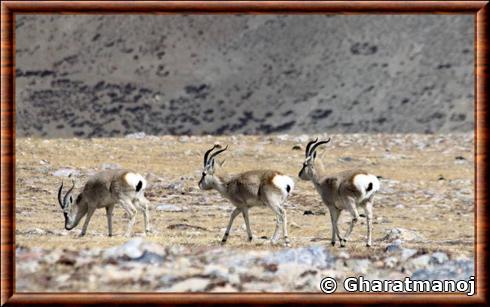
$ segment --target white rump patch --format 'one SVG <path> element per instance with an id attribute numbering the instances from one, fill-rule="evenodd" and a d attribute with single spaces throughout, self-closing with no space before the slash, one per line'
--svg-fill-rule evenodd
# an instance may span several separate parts
<path id="1" fill-rule="evenodd" d="M 294 188 L 294 182 L 290 177 L 283 175 L 277 175 L 273 178 L 272 182 L 275 186 L 279 187 L 286 195 L 290 194 Z M 288 185 L 289 187 L 289 192 L 288 189 Z"/>
<path id="2" fill-rule="evenodd" d="M 377 177 L 371 174 L 359 174 L 354 176 L 353 181 L 354 184 L 359 191 L 363 194 L 363 198 L 368 198 L 380 189 L 380 183 Z M 370 184 L 371 184 L 371 188 L 368 192 L 367 190 Z"/>
<path id="3" fill-rule="evenodd" d="M 140 181 L 142 182 L 142 186 L 140 190 L 144 190 L 146 187 L 146 181 L 140 174 L 128 172 L 124 177 L 124 179 L 128 184 L 129 185 L 135 189 Z"/>

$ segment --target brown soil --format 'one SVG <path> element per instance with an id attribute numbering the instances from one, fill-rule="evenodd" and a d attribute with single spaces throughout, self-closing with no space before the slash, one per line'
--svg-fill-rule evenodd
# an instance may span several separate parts
<path id="1" fill-rule="evenodd" d="M 18 138 L 16 143 L 16 246 L 77 249 L 115 246 L 128 241 L 123 235 L 127 222 L 122 209 L 116 207 L 114 221 L 114 237 L 107 237 L 105 210 L 99 210 L 94 214 L 85 237 L 78 237 L 81 225 L 71 232 L 63 230 L 63 217 L 56 199 L 56 192 L 61 180 L 67 178 L 52 176 L 59 168 L 70 168 L 80 171 L 76 185 L 79 190 L 90 174 L 101 169 L 103 163 L 112 163 L 137 171 L 146 176 L 150 184 L 146 194 L 152 204 L 151 221 L 154 232 L 146 239 L 165 245 L 213 246 L 219 244 L 233 207 L 215 191 L 200 191 L 197 186 L 201 171 L 203 152 L 214 143 L 229 144 L 231 148 L 221 156 L 226 161 L 222 170 L 231 173 L 260 168 L 276 169 L 293 177 L 296 182 L 296 187 L 286 206 L 289 222 L 289 235 L 293 247 L 306 246 L 318 241 L 329 245 L 331 227 L 328 212 L 310 182 L 300 181 L 297 177 L 303 158 L 303 150 L 292 150 L 293 145 L 299 144 L 304 147 L 305 136 L 285 136 L 161 137 L 146 136 L 142 139 L 120 138 L 94 139 L 42 139 Z M 416 231 L 424 240 L 406 242 L 405 246 L 432 251 L 442 250 L 451 254 L 472 254 L 474 249 L 474 148 L 473 134 L 441 135 L 368 135 L 357 134 L 353 135 L 332 135 L 332 143 L 318 152 L 329 173 L 361 167 L 381 177 L 381 188 L 374 205 L 374 222 L 373 249 L 364 248 L 365 232 L 364 220 L 353 231 L 352 239 L 345 250 L 352 255 L 369 256 L 383 252 L 386 245 L 382 239 L 387 231 L 394 228 L 404 228 Z M 242 217 L 236 219 L 227 246 L 245 249 L 271 249 L 269 241 L 260 237 L 271 237 L 275 225 L 273 213 L 269 209 L 253 208 L 250 217 L 254 240 L 251 244 L 247 241 Z M 166 212 L 155 210 L 159 204 L 173 204 L 182 208 L 183 212 Z M 143 218 L 139 214 L 134 230 L 137 237 L 143 233 Z M 345 230 L 350 219 L 345 211 L 341 219 L 341 231 Z M 314 215 L 303 215 L 306 210 L 312 211 Z M 177 223 L 191 226 L 176 227 Z"/>

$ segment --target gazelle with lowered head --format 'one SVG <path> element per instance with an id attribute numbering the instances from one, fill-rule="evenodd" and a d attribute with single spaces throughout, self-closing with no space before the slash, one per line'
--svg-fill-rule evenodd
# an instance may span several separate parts
<path id="1" fill-rule="evenodd" d="M 323 164 L 316 160 L 316 150 L 320 145 L 329 143 L 330 139 L 318 142 L 318 139 L 308 143 L 305 152 L 305 158 L 302 169 L 299 173 L 299 177 L 303 180 L 312 181 L 316 189 L 329 210 L 331 218 L 332 228 L 332 236 L 331 243 L 334 247 L 337 236 L 341 246 L 344 246 L 359 218 L 358 207 L 363 208 L 366 214 L 367 222 L 367 247 L 371 246 L 372 242 L 372 215 L 374 194 L 379 190 L 380 184 L 377 177 L 363 170 L 357 169 L 344 171 L 335 175 L 328 176 L 324 173 Z M 338 226 L 338 221 L 340 214 L 343 210 L 347 210 L 351 214 L 352 218 L 349 228 L 343 238 L 341 237 Z"/>
<path id="2" fill-rule="evenodd" d="M 253 170 L 233 175 L 221 174 L 216 174 L 216 165 L 215 160 L 216 156 L 226 150 L 227 146 L 212 153 L 217 148 L 222 148 L 218 145 L 216 145 L 205 153 L 204 158 L 204 166 L 199 184 L 200 189 L 205 190 L 215 189 L 225 198 L 229 200 L 236 208 L 232 211 L 229 222 L 222 240 L 223 245 L 227 240 L 234 220 L 241 212 L 245 222 L 249 242 L 253 239 L 249 221 L 249 209 L 255 206 L 265 206 L 270 208 L 276 215 L 276 224 L 274 233 L 271 239 L 271 244 L 276 244 L 279 236 L 279 232 L 282 231 L 285 246 L 289 246 L 289 242 L 287 228 L 287 218 L 284 204 L 294 187 L 294 181 L 289 177 L 277 171 L 271 170 Z"/>
<path id="3" fill-rule="evenodd" d="M 150 232 L 149 213 L 149 201 L 144 197 L 144 193 L 147 183 L 145 179 L 140 174 L 126 170 L 106 170 L 96 174 L 89 178 L 82 190 L 75 199 L 72 196 L 72 192 L 75 186 L 75 181 L 73 181 L 73 185 L 62 198 L 63 181 L 58 191 L 58 201 L 63 211 L 65 219 L 65 229 L 70 230 L 76 227 L 82 218 L 86 215 L 83 227 L 80 236 L 84 236 L 91 218 L 96 209 L 105 207 L 108 226 L 108 235 L 112 237 L 112 214 L 115 206 L 119 205 L 125 210 L 129 217 L 128 227 L 125 235 L 130 236 L 135 221 L 137 209 L 144 214 L 145 229 L 145 233 Z"/>

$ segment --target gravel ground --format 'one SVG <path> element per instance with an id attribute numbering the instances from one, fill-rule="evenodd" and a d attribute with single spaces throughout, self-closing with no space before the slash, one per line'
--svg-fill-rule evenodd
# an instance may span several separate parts
<path id="1" fill-rule="evenodd" d="M 151 136 L 141 133 L 119 138 L 93 139 L 54 139 L 18 138 L 16 144 L 17 163 L 16 210 L 16 285 L 17 291 L 316 291 L 322 277 L 332 276 L 340 281 L 346 277 L 362 275 L 367 278 L 402 279 L 408 275 L 418 279 L 443 278 L 467 279 L 473 273 L 474 231 L 474 143 L 472 134 L 443 134 L 429 135 L 407 134 L 363 134 L 329 135 L 333 141 L 318 153 L 329 173 L 360 167 L 381 176 L 381 188 L 376 197 L 374 208 L 373 248 L 365 248 L 365 222 L 362 218 L 345 248 L 330 247 L 330 223 L 327 210 L 320 200 L 311 183 L 300 181 L 296 176 L 303 160 L 303 151 L 293 149 L 302 146 L 313 136 L 301 135 L 197 137 Z M 230 148 L 223 156 L 226 161 L 222 171 L 234 173 L 252 168 L 266 167 L 279 170 L 295 179 L 296 187 L 286 206 L 289 222 L 290 248 L 271 246 L 269 240 L 275 223 L 273 213 L 263 208 L 251 209 L 250 216 L 254 240 L 247 242 L 242 219 L 236 220 L 226 246 L 218 245 L 233 207 L 217 193 L 200 191 L 197 186 L 201 171 L 203 152 L 214 143 L 229 144 Z M 132 240 L 122 236 L 128 222 L 121 208 L 115 208 L 114 237 L 107 238 L 105 212 L 98 210 L 92 219 L 86 237 L 77 237 L 81 227 L 69 232 L 63 229 L 63 217 L 56 200 L 57 186 L 71 174 L 77 181 L 76 192 L 90 175 L 101 169 L 119 167 L 133 169 L 145 175 L 149 182 L 146 194 L 151 203 L 152 234 L 144 238 L 142 217 L 138 215 Z M 341 232 L 345 230 L 349 219 L 348 214 L 343 214 L 340 221 Z"/>

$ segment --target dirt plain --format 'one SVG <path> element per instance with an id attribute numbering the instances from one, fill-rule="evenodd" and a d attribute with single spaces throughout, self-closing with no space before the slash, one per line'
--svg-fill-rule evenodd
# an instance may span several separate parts
<path id="1" fill-rule="evenodd" d="M 260 168 L 276 169 L 292 176 L 296 182 L 296 187 L 286 206 L 288 217 L 291 249 L 322 245 L 328 248 L 332 255 L 348 253 L 349 257 L 374 259 L 386 256 L 386 249 L 390 242 L 385 240 L 388 232 L 396 227 L 415 232 L 417 239 L 403 241 L 403 246 L 423 253 L 444 252 L 452 259 L 459 257 L 473 258 L 474 246 L 474 151 L 473 134 L 428 135 L 408 134 L 391 135 L 381 134 L 361 134 L 331 135 L 332 143 L 318 152 L 329 173 L 360 167 L 381 176 L 381 189 L 375 198 L 374 213 L 373 248 L 365 248 L 366 225 L 364 218 L 354 230 L 346 248 L 330 247 L 331 226 L 328 212 L 310 182 L 301 181 L 297 177 L 304 155 L 303 150 L 292 150 L 295 145 L 303 146 L 312 136 L 305 135 L 190 137 L 130 135 L 124 138 L 55 139 L 18 138 L 16 143 L 16 244 L 18 251 L 63 250 L 62 254 L 116 247 L 128 242 L 129 238 L 123 236 L 128 221 L 122 208 L 116 208 L 113 219 L 115 236 L 108 238 L 105 210 L 97 210 L 90 223 L 86 236 L 79 238 L 80 226 L 69 232 L 63 229 L 63 216 L 56 199 L 57 189 L 61 181 L 70 181 L 66 176 L 70 171 L 77 180 L 77 192 L 89 175 L 104 168 L 122 167 L 136 170 L 145 175 L 149 182 L 146 194 L 151 203 L 151 221 L 153 233 L 145 237 L 145 241 L 169 248 L 182 247 L 189 252 L 203 250 L 218 250 L 243 254 L 274 250 L 281 251 L 283 246 L 270 246 L 269 240 L 275 225 L 273 212 L 265 208 L 252 208 L 250 217 L 254 240 L 249 243 L 246 238 L 245 226 L 241 215 L 236 219 L 226 246 L 219 245 L 233 207 L 215 191 L 200 191 L 197 185 L 201 172 L 203 152 L 215 143 L 228 144 L 231 148 L 221 157 L 226 160 L 222 170 L 231 173 Z M 143 237 L 143 217 L 139 214 L 134 229 L 134 237 Z M 43 291 L 50 285 L 41 282 L 20 288 Z M 346 231 L 350 219 L 345 211 L 341 217 L 341 232 Z M 17 272 L 19 279 L 31 277 L 22 265 Z M 67 290 L 82 290 L 86 285 L 78 286 Z M 55 270 L 47 269 L 46 274 Z"/>
<path id="2" fill-rule="evenodd" d="M 214 143 L 229 144 L 230 148 L 222 158 L 226 160 L 222 171 L 234 173 L 250 169 L 265 168 L 276 169 L 295 178 L 296 187 L 286 206 L 290 223 L 289 230 L 293 246 L 303 246 L 315 241 L 329 242 L 330 230 L 328 211 L 321 202 L 311 183 L 300 181 L 297 176 L 303 157 L 303 150 L 292 150 L 293 146 L 308 138 L 304 136 L 255 137 L 251 136 L 209 137 L 160 137 L 146 136 L 140 139 L 125 138 L 103 139 L 16 139 L 16 245 L 21 246 L 51 248 L 70 245 L 77 248 L 106 247 L 121 243 L 127 240 L 122 234 L 126 227 L 123 209 L 115 209 L 115 237 L 107 238 L 105 211 L 97 211 L 90 224 L 87 237 L 78 238 L 79 228 L 69 232 L 63 231 L 63 217 L 56 200 L 56 192 L 63 177 L 53 176 L 54 171 L 67 168 L 74 170 L 78 190 L 89 175 L 105 167 L 123 167 L 139 171 L 147 177 L 149 184 L 146 195 L 152 204 L 151 217 L 154 233 L 147 238 L 160 244 L 209 245 L 218 244 L 233 207 L 215 191 L 207 192 L 200 191 L 197 186 L 201 170 L 203 152 Z M 471 134 L 438 135 L 332 135 L 333 142 L 321 152 L 325 166 L 330 174 L 349 168 L 360 167 L 383 177 L 374 208 L 374 248 L 366 250 L 362 244 L 365 236 L 364 226 L 358 226 L 353 233 L 353 241 L 346 249 L 370 254 L 383 246 L 380 242 L 387 228 L 400 227 L 415 230 L 427 239 L 420 243 L 426 248 L 454 252 L 472 253 L 474 236 L 473 143 Z M 275 223 L 273 213 L 265 208 L 254 208 L 251 212 L 251 221 L 255 239 L 252 243 L 246 242 L 242 219 L 236 219 L 228 245 L 235 247 L 255 249 L 270 248 L 261 237 L 271 237 Z M 174 204 L 182 212 L 168 212 L 155 210 L 161 204 Z M 138 216 L 134 235 L 142 235 L 143 227 L 142 216 Z M 342 228 L 349 221 L 348 214 L 343 213 Z M 47 232 L 39 235 L 33 234 L 35 227 Z M 306 210 L 312 211 L 313 215 L 303 215 Z"/>

